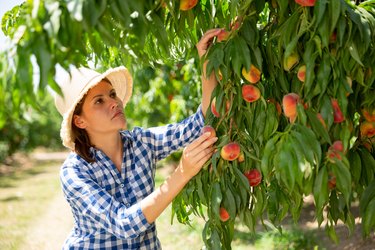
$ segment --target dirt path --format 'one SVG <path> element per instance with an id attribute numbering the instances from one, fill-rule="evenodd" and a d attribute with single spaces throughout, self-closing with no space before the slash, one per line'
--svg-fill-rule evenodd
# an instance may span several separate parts
<path id="1" fill-rule="evenodd" d="M 62 192 L 59 190 L 51 199 L 44 211 L 29 228 L 26 239 L 26 244 L 19 250 L 56 250 L 61 249 L 64 242 L 73 225 L 73 221 L 69 205 L 64 199 Z M 63 162 L 67 155 L 64 151 L 60 153 L 38 153 L 33 155 L 33 159 L 40 161 L 47 160 L 59 161 Z M 59 165 L 55 167 L 56 171 L 55 177 L 58 178 Z"/>
<path id="2" fill-rule="evenodd" d="M 62 193 L 58 193 L 55 197 L 52 198 L 48 207 L 44 210 L 47 211 L 41 215 L 29 229 L 27 234 L 26 245 L 20 248 L 22 250 L 48 250 L 61 249 L 63 243 L 68 233 L 72 227 L 72 218 L 69 206 L 64 199 Z"/>

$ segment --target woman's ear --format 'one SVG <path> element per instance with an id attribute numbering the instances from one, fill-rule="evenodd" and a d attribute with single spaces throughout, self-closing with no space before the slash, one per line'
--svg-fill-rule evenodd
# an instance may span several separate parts
<path id="1" fill-rule="evenodd" d="M 86 127 L 86 125 L 84 120 L 81 116 L 77 115 L 74 115 L 73 117 L 73 121 L 76 127 L 77 126 L 78 128 L 85 129 Z"/>

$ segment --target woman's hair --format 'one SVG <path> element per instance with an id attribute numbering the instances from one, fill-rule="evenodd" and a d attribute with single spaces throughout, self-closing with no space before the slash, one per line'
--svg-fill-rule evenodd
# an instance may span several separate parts
<path id="1" fill-rule="evenodd" d="M 74 139 L 75 147 L 75 152 L 83 158 L 88 162 L 93 163 L 91 162 L 95 162 L 95 160 L 90 151 L 90 148 L 95 146 L 91 144 L 87 131 L 78 127 L 74 124 L 74 119 L 72 119 L 72 131 Z M 87 94 L 87 92 L 84 96 L 76 106 L 73 115 L 81 115 L 82 113 L 83 104 L 86 98 Z M 105 78 L 101 80 L 107 82 L 111 84 L 109 80 Z"/>

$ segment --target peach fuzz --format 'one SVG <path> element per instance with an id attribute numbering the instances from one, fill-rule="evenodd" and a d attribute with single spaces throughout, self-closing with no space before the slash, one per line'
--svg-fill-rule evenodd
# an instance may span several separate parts
<path id="1" fill-rule="evenodd" d="M 248 84 L 250 85 L 243 85 L 242 88 L 242 95 L 243 99 L 247 102 L 253 102 L 257 101 L 260 97 L 261 95 L 260 91 L 256 86 L 252 85 Z"/>
<path id="2" fill-rule="evenodd" d="M 185 11 L 189 10 L 193 8 L 197 5 L 198 1 L 199 0 L 180 0 L 180 10 Z"/>
<path id="3" fill-rule="evenodd" d="M 249 70 L 247 70 L 244 66 L 242 69 L 242 74 L 245 79 L 251 83 L 255 84 L 256 83 L 260 80 L 261 76 L 261 71 L 256 67 L 252 64 L 251 65 Z"/>
<path id="4" fill-rule="evenodd" d="M 240 146 L 238 143 L 234 142 L 231 142 L 222 147 L 220 154 L 223 159 L 225 160 L 232 161 L 238 158 L 240 154 Z"/>
<path id="5" fill-rule="evenodd" d="M 285 116 L 288 117 L 291 123 L 294 123 L 297 116 L 297 105 L 299 101 L 299 97 L 297 94 L 293 93 L 289 93 L 283 97 L 283 108 Z"/>

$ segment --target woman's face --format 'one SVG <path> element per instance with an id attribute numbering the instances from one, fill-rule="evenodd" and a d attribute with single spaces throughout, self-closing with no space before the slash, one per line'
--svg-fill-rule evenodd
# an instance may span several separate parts
<path id="1" fill-rule="evenodd" d="M 89 90 L 86 96 L 82 107 L 82 111 L 81 115 L 74 115 L 74 122 L 76 126 L 87 131 L 90 137 L 97 135 L 103 135 L 114 132 L 117 132 L 121 129 L 126 129 L 126 120 L 123 111 L 123 102 L 117 97 L 115 89 L 113 88 L 111 84 L 105 81 L 100 81 L 96 86 Z"/>

